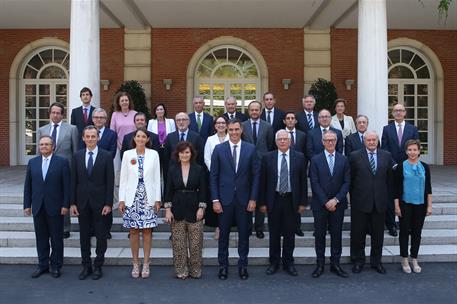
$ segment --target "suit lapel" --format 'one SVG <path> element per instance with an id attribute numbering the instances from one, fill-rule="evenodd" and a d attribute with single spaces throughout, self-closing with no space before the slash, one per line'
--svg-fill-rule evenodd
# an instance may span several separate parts
<path id="1" fill-rule="evenodd" d="M 371 167 L 369 161 L 368 154 L 366 150 L 367 149 L 364 149 L 362 155 L 363 155 L 363 159 L 365 160 L 363 160 L 370 173 L 372 173 Z"/>
<path id="2" fill-rule="evenodd" d="M 227 142 L 225 150 L 226 154 L 226 158 L 224 158 L 231 161 L 229 161 L 231 168 L 232 166 L 232 169 L 235 173 L 235 168 L 233 163 L 233 159 L 232 152 L 230 148 L 230 144 Z M 241 148 L 238 152 L 239 153 L 241 152 Z M 241 153 L 239 159 L 241 160 Z M 238 166 L 239 168 L 239 163 Z"/>
<path id="3" fill-rule="evenodd" d="M 55 146 L 55 150 L 58 150 L 62 144 L 62 141 L 66 134 L 67 129 L 65 124 L 63 122 L 60 126 L 59 135 L 58 133 L 56 148 Z M 52 129 L 52 126 L 51 127 Z"/>
<path id="4" fill-rule="evenodd" d="M 394 121 L 391 125 L 390 130 L 395 141 L 395 144 L 398 146 L 396 147 L 400 147 L 398 139 L 398 136 L 396 127 L 396 123 Z"/>

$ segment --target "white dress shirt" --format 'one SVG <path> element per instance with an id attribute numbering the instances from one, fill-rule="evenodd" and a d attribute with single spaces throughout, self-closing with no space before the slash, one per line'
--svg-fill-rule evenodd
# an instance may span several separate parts
<path id="1" fill-rule="evenodd" d="M 62 124 L 63 120 L 62 120 L 58 123 L 57 124 L 58 126 L 56 132 L 56 141 L 55 146 L 57 146 L 57 144 L 59 141 L 60 128 Z M 52 137 L 52 133 L 54 128 L 55 123 L 51 121 L 50 122 L 51 125 L 49 135 L 50 136 Z"/>
<path id="2" fill-rule="evenodd" d="M 90 158 L 89 152 L 93 152 L 92 159 L 93 157 L 93 165 L 95 165 L 95 161 L 98 153 L 98 146 L 96 146 L 92 151 L 87 148 L 86 147 L 85 160 L 85 164 L 87 169 L 88 164 L 89 156 Z"/>

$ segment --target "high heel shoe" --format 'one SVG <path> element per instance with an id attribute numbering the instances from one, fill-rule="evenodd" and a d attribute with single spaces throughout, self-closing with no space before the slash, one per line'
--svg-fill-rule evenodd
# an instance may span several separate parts
<path id="1" fill-rule="evenodd" d="M 412 269 L 414 273 L 421 273 L 421 268 L 418 263 L 417 260 L 418 259 L 412 259 Z"/>
<path id="2" fill-rule="evenodd" d="M 150 275 L 149 262 L 145 263 L 144 262 L 142 272 L 141 274 L 142 278 L 148 278 Z"/>
<path id="3" fill-rule="evenodd" d="M 133 263 L 133 266 L 131 274 L 133 278 L 139 278 L 139 264 L 137 263 Z"/>
<path id="4" fill-rule="evenodd" d="M 411 272 L 411 268 L 409 264 L 408 258 L 403 258 L 401 264 L 402 271 L 407 274 L 410 274 Z"/>

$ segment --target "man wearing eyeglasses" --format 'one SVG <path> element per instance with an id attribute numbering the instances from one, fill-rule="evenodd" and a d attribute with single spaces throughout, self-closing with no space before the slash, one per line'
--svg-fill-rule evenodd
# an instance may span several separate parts
<path id="1" fill-rule="evenodd" d="M 331 130 L 337 134 L 336 151 L 343 154 L 343 139 L 341 131 L 334 128 L 330 127 L 331 119 L 331 115 L 329 111 L 324 109 L 319 112 L 318 121 L 320 127 L 309 130 L 307 134 L 307 156 L 310 160 L 314 156 L 324 151 L 324 146 L 322 142 L 322 136 L 325 131 Z"/>
<path id="2" fill-rule="evenodd" d="M 97 144 L 98 147 L 110 152 L 114 160 L 116 154 L 117 144 L 117 133 L 109 128 L 106 128 L 107 114 L 105 110 L 101 108 L 93 109 L 93 114 L 92 119 L 94 123 L 95 128 L 97 129 L 99 138 Z M 83 141 L 83 148 L 87 147 Z"/>

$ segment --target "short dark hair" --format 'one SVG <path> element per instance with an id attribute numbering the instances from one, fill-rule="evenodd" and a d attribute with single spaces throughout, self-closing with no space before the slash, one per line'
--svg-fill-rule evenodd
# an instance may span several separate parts
<path id="1" fill-rule="evenodd" d="M 178 162 L 180 161 L 179 158 L 179 153 L 183 152 L 184 151 L 188 148 L 190 149 L 191 155 L 190 162 L 194 162 L 195 161 L 197 152 L 195 150 L 190 142 L 184 141 L 182 141 L 178 143 L 173 154 L 175 160 Z"/>
<path id="2" fill-rule="evenodd" d="M 61 113 L 63 116 L 65 111 L 65 107 L 62 103 L 58 102 L 53 102 L 49 107 L 48 112 L 50 115 L 52 107 L 56 106 L 60 108 L 61 109 Z"/>
<path id="3" fill-rule="evenodd" d="M 151 117 L 154 119 L 157 119 L 156 111 L 159 106 L 162 106 L 164 110 L 164 118 L 168 117 L 167 116 L 167 111 L 164 103 L 158 103 L 158 104 L 154 106 L 151 113 Z"/>
<path id="4" fill-rule="evenodd" d="M 221 118 L 225 121 L 226 125 L 228 125 L 229 121 L 229 119 L 224 115 L 220 115 L 216 117 L 213 122 L 213 127 L 216 131 L 216 124 L 218 119 Z"/>
<path id="5" fill-rule="evenodd" d="M 127 96 L 127 97 L 129 100 L 129 110 L 133 109 L 133 101 L 129 93 L 122 91 L 118 92 L 115 97 L 115 101 L 114 105 L 115 111 L 121 111 L 121 107 L 120 106 L 119 101 L 122 96 Z"/>
<path id="6" fill-rule="evenodd" d="M 287 111 L 286 111 L 284 115 L 284 120 L 286 116 L 290 114 L 293 114 L 295 117 L 296 119 L 296 115 L 294 111 L 289 111 L 291 110 Z"/>
<path id="7" fill-rule="evenodd" d="M 144 128 L 139 128 L 132 133 L 134 133 L 131 140 L 131 146 L 132 148 L 136 148 L 136 143 L 134 139 L 138 132 L 142 132 L 146 135 L 149 140 L 146 144 L 146 148 L 151 148 L 152 146 L 150 135 L 146 129 Z"/>
<path id="8" fill-rule="evenodd" d="M 334 102 L 333 107 L 334 110 L 336 110 L 336 107 L 338 103 L 343 103 L 346 108 L 347 102 L 345 99 L 341 98 L 337 98 Z"/>
<path id="9" fill-rule="evenodd" d="M 80 91 L 80 98 L 82 95 L 82 93 L 87 92 L 89 92 L 90 96 L 93 96 L 92 91 L 87 87 L 83 87 Z"/>
<path id="10" fill-rule="evenodd" d="M 412 145 L 416 145 L 418 148 L 420 152 L 421 148 L 421 144 L 419 140 L 417 139 L 409 139 L 411 140 L 407 140 L 405 144 L 405 149 L 406 151 L 408 147 Z"/>
<path id="11" fill-rule="evenodd" d="M 263 95 L 263 98 L 262 99 L 264 100 L 266 95 L 270 94 L 274 97 L 272 98 L 275 98 L 273 93 L 271 92 L 267 92 L 269 91 L 265 92 Z"/>
<path id="12" fill-rule="evenodd" d="M 96 131 L 97 135 L 98 138 L 99 134 L 99 133 L 95 126 L 93 125 L 86 125 L 88 126 L 84 127 L 82 134 L 82 137 L 84 137 L 86 131 L 89 130 L 96 130 L 97 132 Z"/>
<path id="13" fill-rule="evenodd" d="M 144 117 L 146 121 L 147 117 L 145 113 L 141 112 L 137 112 L 134 116 L 134 121 L 133 119 L 134 123 L 136 121 L 136 117 L 139 116 L 144 116 Z"/>
<path id="14" fill-rule="evenodd" d="M 256 100 L 252 100 L 248 105 L 248 110 L 252 104 L 257 103 L 260 107 L 261 111 L 262 109 L 262 103 Z"/>
<path id="15" fill-rule="evenodd" d="M 243 129 L 243 125 L 241 121 L 238 119 L 236 118 L 232 120 L 229 120 L 228 125 L 236 124 L 236 123 L 240 125 L 241 129 Z"/>

